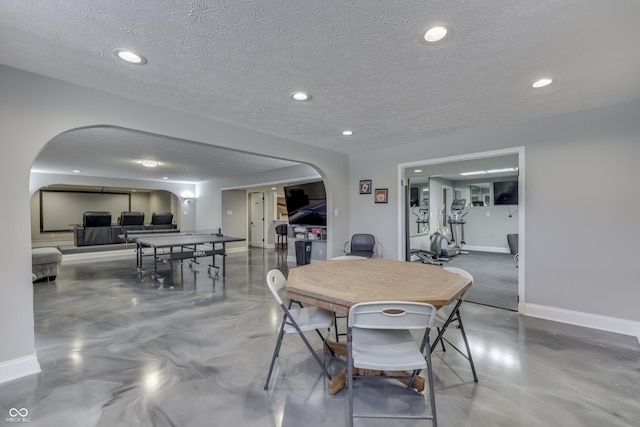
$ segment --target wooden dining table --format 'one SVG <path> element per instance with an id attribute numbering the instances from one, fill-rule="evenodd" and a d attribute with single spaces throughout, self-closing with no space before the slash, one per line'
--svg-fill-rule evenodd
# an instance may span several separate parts
<path id="1" fill-rule="evenodd" d="M 428 303 L 438 308 L 451 304 L 471 286 L 471 281 L 454 273 L 449 272 L 437 266 L 410 262 L 382 259 L 348 259 L 346 260 L 332 260 L 300 266 L 290 269 L 287 281 L 286 296 L 290 299 L 338 313 L 347 315 L 350 307 L 357 303 L 377 301 L 406 301 Z M 344 387 L 346 370 L 329 380 L 329 393 L 334 394 Z M 340 355 L 346 355 L 346 344 L 328 341 L 331 350 Z M 419 376 L 413 387 L 421 392 L 424 388 L 424 380 Z"/>

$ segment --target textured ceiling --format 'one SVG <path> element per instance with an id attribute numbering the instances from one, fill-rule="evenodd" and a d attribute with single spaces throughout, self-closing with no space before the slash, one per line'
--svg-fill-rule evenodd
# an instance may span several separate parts
<path id="1" fill-rule="evenodd" d="M 332 150 L 349 153 L 424 140 L 454 132 L 560 114 L 640 99 L 640 24 L 640 2 L 633 0 L 493 0 L 489 1 L 443 0 L 420 1 L 364 0 L 285 1 L 31 0 L 3 0 L 0 4 L 0 61 L 4 64 L 127 97 L 191 113 Z M 421 41 L 421 34 L 432 24 L 447 24 L 451 36 L 431 46 Z M 112 54 L 117 48 L 131 48 L 149 59 L 145 66 L 128 65 Z M 534 91 L 529 84 L 544 75 L 556 79 L 551 86 Z M 289 96 L 295 89 L 311 92 L 312 101 L 297 104 Z M 339 136 L 346 127 L 356 133 L 350 137 Z"/>

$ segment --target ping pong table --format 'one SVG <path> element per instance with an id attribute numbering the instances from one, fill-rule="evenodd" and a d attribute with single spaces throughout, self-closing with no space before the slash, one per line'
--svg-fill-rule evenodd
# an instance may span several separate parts
<path id="1" fill-rule="evenodd" d="M 151 248 L 153 252 L 153 267 L 152 278 L 164 282 L 164 278 L 158 273 L 158 263 L 162 261 L 160 255 L 164 256 L 169 266 L 169 272 L 170 282 L 173 282 L 173 262 L 189 259 L 196 263 L 196 258 L 212 256 L 212 262 L 208 268 L 209 274 L 214 267 L 216 278 L 218 274 L 218 268 L 215 263 L 215 256 L 222 256 L 223 277 L 226 273 L 226 243 L 244 241 L 244 238 L 225 236 L 218 233 L 203 234 L 193 233 L 177 233 L 151 233 L 129 234 L 127 238 L 135 241 L 137 246 L 137 269 L 140 274 L 144 274 L 143 253 L 143 248 Z M 159 250 L 165 250 L 160 254 Z"/>

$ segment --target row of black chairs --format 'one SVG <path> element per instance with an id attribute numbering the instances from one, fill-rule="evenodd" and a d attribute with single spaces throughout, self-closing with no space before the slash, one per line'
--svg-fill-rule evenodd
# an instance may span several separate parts
<path id="1" fill-rule="evenodd" d="M 91 212 L 84 212 L 83 217 L 83 227 L 108 227 L 112 225 L 112 216 L 110 212 L 101 212 L 93 211 Z M 116 223 L 121 226 L 144 226 L 145 213 L 140 212 L 122 212 Z M 173 213 L 159 213 L 153 212 L 150 225 L 153 226 L 171 226 L 173 221 Z"/>

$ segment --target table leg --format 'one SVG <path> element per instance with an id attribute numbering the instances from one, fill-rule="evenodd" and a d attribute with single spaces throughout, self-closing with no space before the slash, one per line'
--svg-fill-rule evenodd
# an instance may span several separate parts
<path id="1" fill-rule="evenodd" d="M 346 367 L 339 374 L 335 376 L 329 381 L 328 386 L 329 393 L 332 395 L 344 388 L 346 381 Z M 353 371 L 354 375 L 359 375 L 363 376 L 368 375 L 380 375 L 381 373 L 388 376 L 409 376 L 412 374 L 404 371 L 383 371 L 364 370 L 353 367 Z M 326 340 L 327 345 L 336 355 L 345 356 L 347 355 L 347 344 L 328 340 Z M 416 391 L 421 392 L 424 390 L 425 385 L 423 377 L 417 376 L 414 380 L 413 387 Z M 398 380 L 408 386 L 410 381 L 410 378 L 398 378 Z"/>

